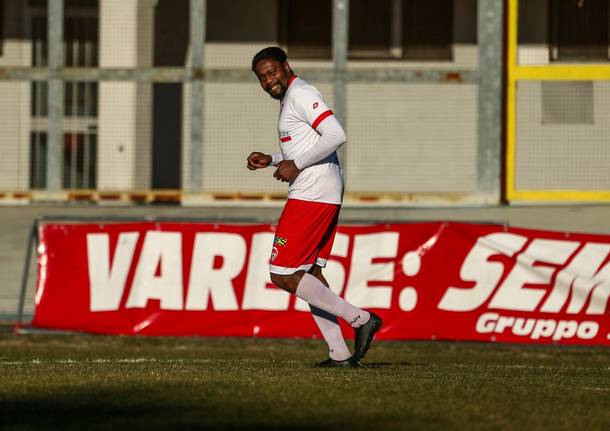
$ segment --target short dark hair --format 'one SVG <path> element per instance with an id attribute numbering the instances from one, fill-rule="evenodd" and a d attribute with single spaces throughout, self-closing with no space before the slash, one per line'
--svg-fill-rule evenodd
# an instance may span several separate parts
<path id="1" fill-rule="evenodd" d="M 265 48 L 260 51 L 253 57 L 252 64 L 252 71 L 255 72 L 255 68 L 258 62 L 262 60 L 269 59 L 275 60 L 282 64 L 287 61 L 287 55 L 285 51 L 279 47 L 274 46 Z"/>

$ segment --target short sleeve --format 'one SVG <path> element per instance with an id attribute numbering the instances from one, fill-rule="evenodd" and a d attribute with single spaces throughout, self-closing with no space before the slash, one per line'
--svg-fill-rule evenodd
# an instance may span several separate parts
<path id="1" fill-rule="evenodd" d="M 320 94 L 319 92 L 308 89 L 304 89 L 295 94 L 293 101 L 295 112 L 305 121 L 315 129 L 326 118 L 334 114 Z"/>

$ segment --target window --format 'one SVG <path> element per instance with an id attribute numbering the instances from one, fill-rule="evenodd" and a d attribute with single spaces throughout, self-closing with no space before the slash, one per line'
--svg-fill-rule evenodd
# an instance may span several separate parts
<path id="1" fill-rule="evenodd" d="M 354 58 L 390 57 L 392 47 L 399 46 L 401 42 L 396 43 L 395 36 L 396 25 L 393 20 L 393 16 L 391 8 L 392 3 L 399 4 L 400 2 L 384 0 L 363 0 L 350 2 L 349 33 L 349 57 Z"/>
<path id="2" fill-rule="evenodd" d="M 90 189 L 96 187 L 96 175 L 95 156 L 97 149 L 97 135 L 90 133 L 64 133 L 63 162 L 63 187 L 67 189 Z M 44 189 L 46 185 L 46 174 L 47 132 L 30 132 L 31 153 L 30 160 L 30 187 L 34 189 Z"/>
<path id="3" fill-rule="evenodd" d="M 584 62 L 590 62 L 609 61 L 609 0 L 551 0 L 550 4 L 551 56 L 551 61 Z"/>
<path id="4" fill-rule="evenodd" d="M 95 157 L 97 146 L 97 135 L 89 133 L 64 133 L 63 172 L 63 187 L 69 189 L 90 189 L 96 187 L 96 174 Z"/>
<path id="5" fill-rule="evenodd" d="M 68 67 L 94 67 L 99 65 L 98 14 L 94 2 L 81 0 L 77 1 L 73 0 L 66 3 L 64 26 L 64 64 Z M 64 87 L 64 115 L 68 117 L 97 117 L 97 82 L 80 82 L 66 81 Z M 37 6 L 39 2 L 30 1 L 35 5 L 31 12 L 31 38 L 32 42 L 31 59 L 33 67 L 46 67 L 48 63 L 47 23 L 46 8 Z M 34 117 L 47 115 L 47 82 L 33 82 L 31 113 Z"/>
<path id="6" fill-rule="evenodd" d="M 431 1 L 412 0 L 403 2 L 403 58 L 414 60 L 452 60 L 453 56 L 452 50 L 453 28 L 453 0 L 437 0 Z"/>
<path id="7" fill-rule="evenodd" d="M 454 13 L 453 0 L 435 0 L 431 2 L 424 0 L 360 0 L 349 2 L 349 59 L 392 59 L 452 61 L 453 25 Z M 291 58 L 305 58 L 330 59 L 332 54 L 332 0 L 282 0 L 280 6 L 280 26 L 281 42 L 287 49 Z"/>
<path id="8" fill-rule="evenodd" d="M 308 58 L 329 59 L 332 55 L 331 43 L 332 37 L 332 0 L 282 0 L 280 11 L 280 37 L 292 58 Z"/>
<path id="9" fill-rule="evenodd" d="M 30 134 L 30 188 L 35 189 L 44 189 L 46 186 L 46 164 L 47 142 L 47 132 L 42 132 L 32 131 Z"/>

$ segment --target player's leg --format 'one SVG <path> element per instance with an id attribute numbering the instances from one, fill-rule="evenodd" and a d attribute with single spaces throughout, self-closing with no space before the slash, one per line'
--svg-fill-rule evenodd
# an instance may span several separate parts
<path id="1" fill-rule="evenodd" d="M 287 275 L 271 274 L 271 280 L 277 286 L 297 296 L 311 305 L 335 316 L 343 318 L 355 330 L 355 346 L 352 361 L 356 362 L 363 358 L 369 348 L 375 333 L 382 327 L 382 320 L 375 314 L 361 309 L 353 305 L 329 289 L 316 277 L 304 271 L 299 271 L 293 274 Z"/>
<path id="2" fill-rule="evenodd" d="M 314 306 L 309 304 L 313 319 L 318 327 L 329 347 L 329 360 L 321 362 L 318 366 L 328 366 L 335 365 L 335 362 L 347 361 L 351 358 L 351 354 L 345 342 L 337 317 Z M 315 264 L 309 272 L 317 278 L 328 287 L 328 283 L 322 273 L 322 268 Z"/>
<path id="3" fill-rule="evenodd" d="M 330 290 L 323 282 L 314 275 L 307 272 L 324 256 L 320 256 L 323 246 L 328 244 L 334 234 L 340 206 L 327 204 L 289 199 L 285 206 L 277 226 L 270 264 L 271 281 L 277 286 L 299 297 L 311 305 L 333 315 L 344 318 L 353 327 L 360 326 L 368 321 L 370 316 L 368 312 L 353 306 Z"/>
<path id="4" fill-rule="evenodd" d="M 329 347 L 329 359 L 318 364 L 318 366 L 333 366 L 338 365 L 337 361 L 344 361 L 351 358 L 351 354 L 345 342 L 341 328 L 338 322 L 337 317 L 318 308 L 310 304 L 312 315 L 322 334 Z M 322 272 L 322 268 L 326 266 L 327 261 L 330 255 L 337 229 L 339 212 L 337 211 L 326 231 L 319 246 L 320 249 L 316 258 L 316 263 L 309 272 L 324 284 L 329 289 L 329 284 Z"/>
<path id="5" fill-rule="evenodd" d="M 375 314 L 370 313 L 369 321 L 355 329 L 355 343 L 354 354 L 351 361 L 357 362 L 365 355 L 372 341 L 374 335 L 380 328 L 382 324 L 381 320 Z M 326 267 L 326 264 L 329 258 L 337 231 L 339 215 L 339 211 L 337 211 L 334 218 L 330 221 L 326 235 L 324 237 L 320 247 L 320 251 L 316 260 L 316 266 L 313 268 L 319 268 L 319 271 L 313 274 L 328 287 L 328 284 L 322 274 L 322 268 Z"/>
<path id="6" fill-rule="evenodd" d="M 291 274 L 281 274 L 271 273 L 271 280 L 274 285 L 304 300 L 309 304 L 335 316 L 343 318 L 351 326 L 355 328 L 367 323 L 370 318 L 370 313 L 366 311 L 354 306 L 336 294 L 315 276 L 307 272 L 301 270 Z"/>
<path id="7" fill-rule="evenodd" d="M 355 351 L 352 359 L 357 362 L 367 351 L 374 335 L 380 328 L 382 323 L 379 317 L 353 305 L 337 295 L 315 276 L 306 272 L 313 267 L 319 252 L 317 248 L 328 235 L 329 228 L 338 218 L 339 206 L 312 202 L 294 201 L 289 200 L 281 216 L 276 233 L 270 266 L 271 280 L 275 285 L 295 295 L 317 308 L 346 320 L 355 330 Z"/>

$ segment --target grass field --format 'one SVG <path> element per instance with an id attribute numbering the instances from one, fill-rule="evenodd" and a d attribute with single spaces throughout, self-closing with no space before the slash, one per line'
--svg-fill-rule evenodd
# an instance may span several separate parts
<path id="1" fill-rule="evenodd" d="M 526 346 L 462 343 L 376 342 L 364 362 L 368 368 L 321 370 L 311 366 L 326 356 L 323 342 L 318 340 L 282 340 L 260 339 L 112 337 L 84 335 L 12 335 L 6 326 L 0 336 L 0 430 L 49 429 L 232 429 L 383 430 L 387 429 L 480 430 L 610 430 L 610 349 Z"/>

